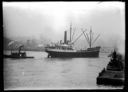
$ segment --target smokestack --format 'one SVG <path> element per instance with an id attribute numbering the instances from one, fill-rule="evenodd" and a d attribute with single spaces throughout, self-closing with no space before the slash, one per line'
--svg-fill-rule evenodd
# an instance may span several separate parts
<path id="1" fill-rule="evenodd" d="M 64 34 L 64 43 L 67 44 L 67 31 L 65 31 Z"/>

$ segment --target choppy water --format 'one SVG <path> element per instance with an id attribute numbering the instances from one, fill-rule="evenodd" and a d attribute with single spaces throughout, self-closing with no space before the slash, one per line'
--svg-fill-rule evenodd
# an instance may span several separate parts
<path id="1" fill-rule="evenodd" d="M 26 89 L 33 90 L 37 89 L 35 90 L 52 89 L 96 89 L 119 89 L 124 87 L 105 86 L 100 86 L 96 84 L 96 78 L 103 68 L 106 67 L 109 61 L 109 58 L 106 56 L 110 53 L 101 53 L 99 58 L 73 58 L 69 59 L 53 58 L 47 58 L 47 53 L 43 52 L 36 52 L 28 51 L 27 54 L 29 56 L 33 56 L 36 58 L 32 59 L 4 59 L 4 89 L 7 90 L 12 90 L 10 89 L 16 90 L 14 89 L 23 90 L 28 90 Z M 10 53 L 8 52 L 3 52 L 6 53 Z"/>

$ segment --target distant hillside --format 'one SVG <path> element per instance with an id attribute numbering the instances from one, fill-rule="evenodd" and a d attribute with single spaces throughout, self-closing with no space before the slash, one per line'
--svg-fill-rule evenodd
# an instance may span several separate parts
<path id="1" fill-rule="evenodd" d="M 12 40 L 6 37 L 4 37 L 3 39 L 4 45 L 3 43 L 4 47 L 5 51 L 6 50 L 10 49 L 8 45 L 10 41 L 11 43 Z"/>
<path id="2" fill-rule="evenodd" d="M 43 38 L 39 40 L 40 39 L 33 39 L 35 38 L 31 39 L 26 38 L 28 39 L 23 38 L 25 39 L 18 39 L 20 40 L 17 39 L 19 43 L 23 44 L 24 46 L 24 50 L 31 51 L 44 51 L 45 44 L 48 44 L 49 42 L 49 41 Z M 5 37 L 4 37 L 3 41 L 4 39 L 4 50 L 5 50 L 15 49 L 15 47 L 9 48 L 11 47 L 8 46 L 9 42 L 13 41 L 9 38 Z M 109 53 L 114 50 L 113 49 L 112 47 L 101 47 L 100 52 L 105 53 Z M 79 40 L 76 45 L 77 45 L 79 46 L 75 46 L 80 49 L 81 48 L 82 48 L 86 47 L 87 49 L 88 45 L 84 43 L 81 43 Z M 15 46 L 15 44 L 13 45 Z"/>
<path id="3" fill-rule="evenodd" d="M 43 43 L 35 39 L 31 39 L 29 40 L 21 40 L 17 42 L 24 45 L 24 50 L 31 51 L 43 51 L 44 50 L 44 46 L 43 45 L 41 46 L 38 45 Z M 14 43 L 11 47 L 7 45 L 12 41 L 14 41 L 6 37 L 5 36 L 3 40 L 4 44 L 4 50 L 8 50 L 12 49 L 15 50 L 16 48 L 17 43 Z"/>

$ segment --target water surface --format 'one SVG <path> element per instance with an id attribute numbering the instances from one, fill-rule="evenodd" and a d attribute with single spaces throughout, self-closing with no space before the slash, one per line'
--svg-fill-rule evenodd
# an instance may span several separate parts
<path id="1" fill-rule="evenodd" d="M 100 57 L 98 58 L 67 58 L 63 59 L 59 58 L 47 58 L 47 53 L 43 52 L 41 52 L 27 51 L 27 55 L 29 56 L 33 56 L 36 58 L 32 59 L 4 59 L 4 89 L 7 90 L 12 90 L 10 89 L 16 90 L 14 89 L 23 90 L 28 90 L 26 89 L 32 90 L 37 89 L 35 90 L 52 89 L 80 89 L 113 89 L 122 88 L 124 87 L 105 86 L 100 86 L 96 84 L 96 78 L 103 68 L 106 67 L 109 61 L 109 58 L 107 57 L 109 53 L 100 53 Z M 4 53 L 10 53 L 9 51 L 5 51 Z"/>

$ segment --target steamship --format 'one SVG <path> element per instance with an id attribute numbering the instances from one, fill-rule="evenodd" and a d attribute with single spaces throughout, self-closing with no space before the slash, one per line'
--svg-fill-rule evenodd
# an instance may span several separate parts
<path id="1" fill-rule="evenodd" d="M 49 53 L 48 54 L 48 58 L 51 57 L 51 58 L 58 57 L 62 58 L 64 57 L 71 58 L 80 57 L 87 58 L 92 57 L 96 58 L 99 57 L 100 47 L 101 46 L 92 47 L 92 44 L 98 39 L 99 35 L 95 38 L 95 41 L 94 39 L 92 43 L 92 30 L 90 30 L 89 34 L 85 33 L 86 32 L 82 30 L 82 33 L 77 37 L 75 41 L 72 41 L 71 37 L 72 29 L 72 25 L 70 25 L 70 40 L 67 40 L 67 31 L 64 32 L 64 42 L 62 42 L 62 40 L 58 43 L 52 44 L 48 44 L 45 48 L 45 52 Z M 89 45 L 89 48 L 88 48 L 84 50 L 78 50 L 74 49 L 74 43 L 84 34 L 85 37 Z"/>

